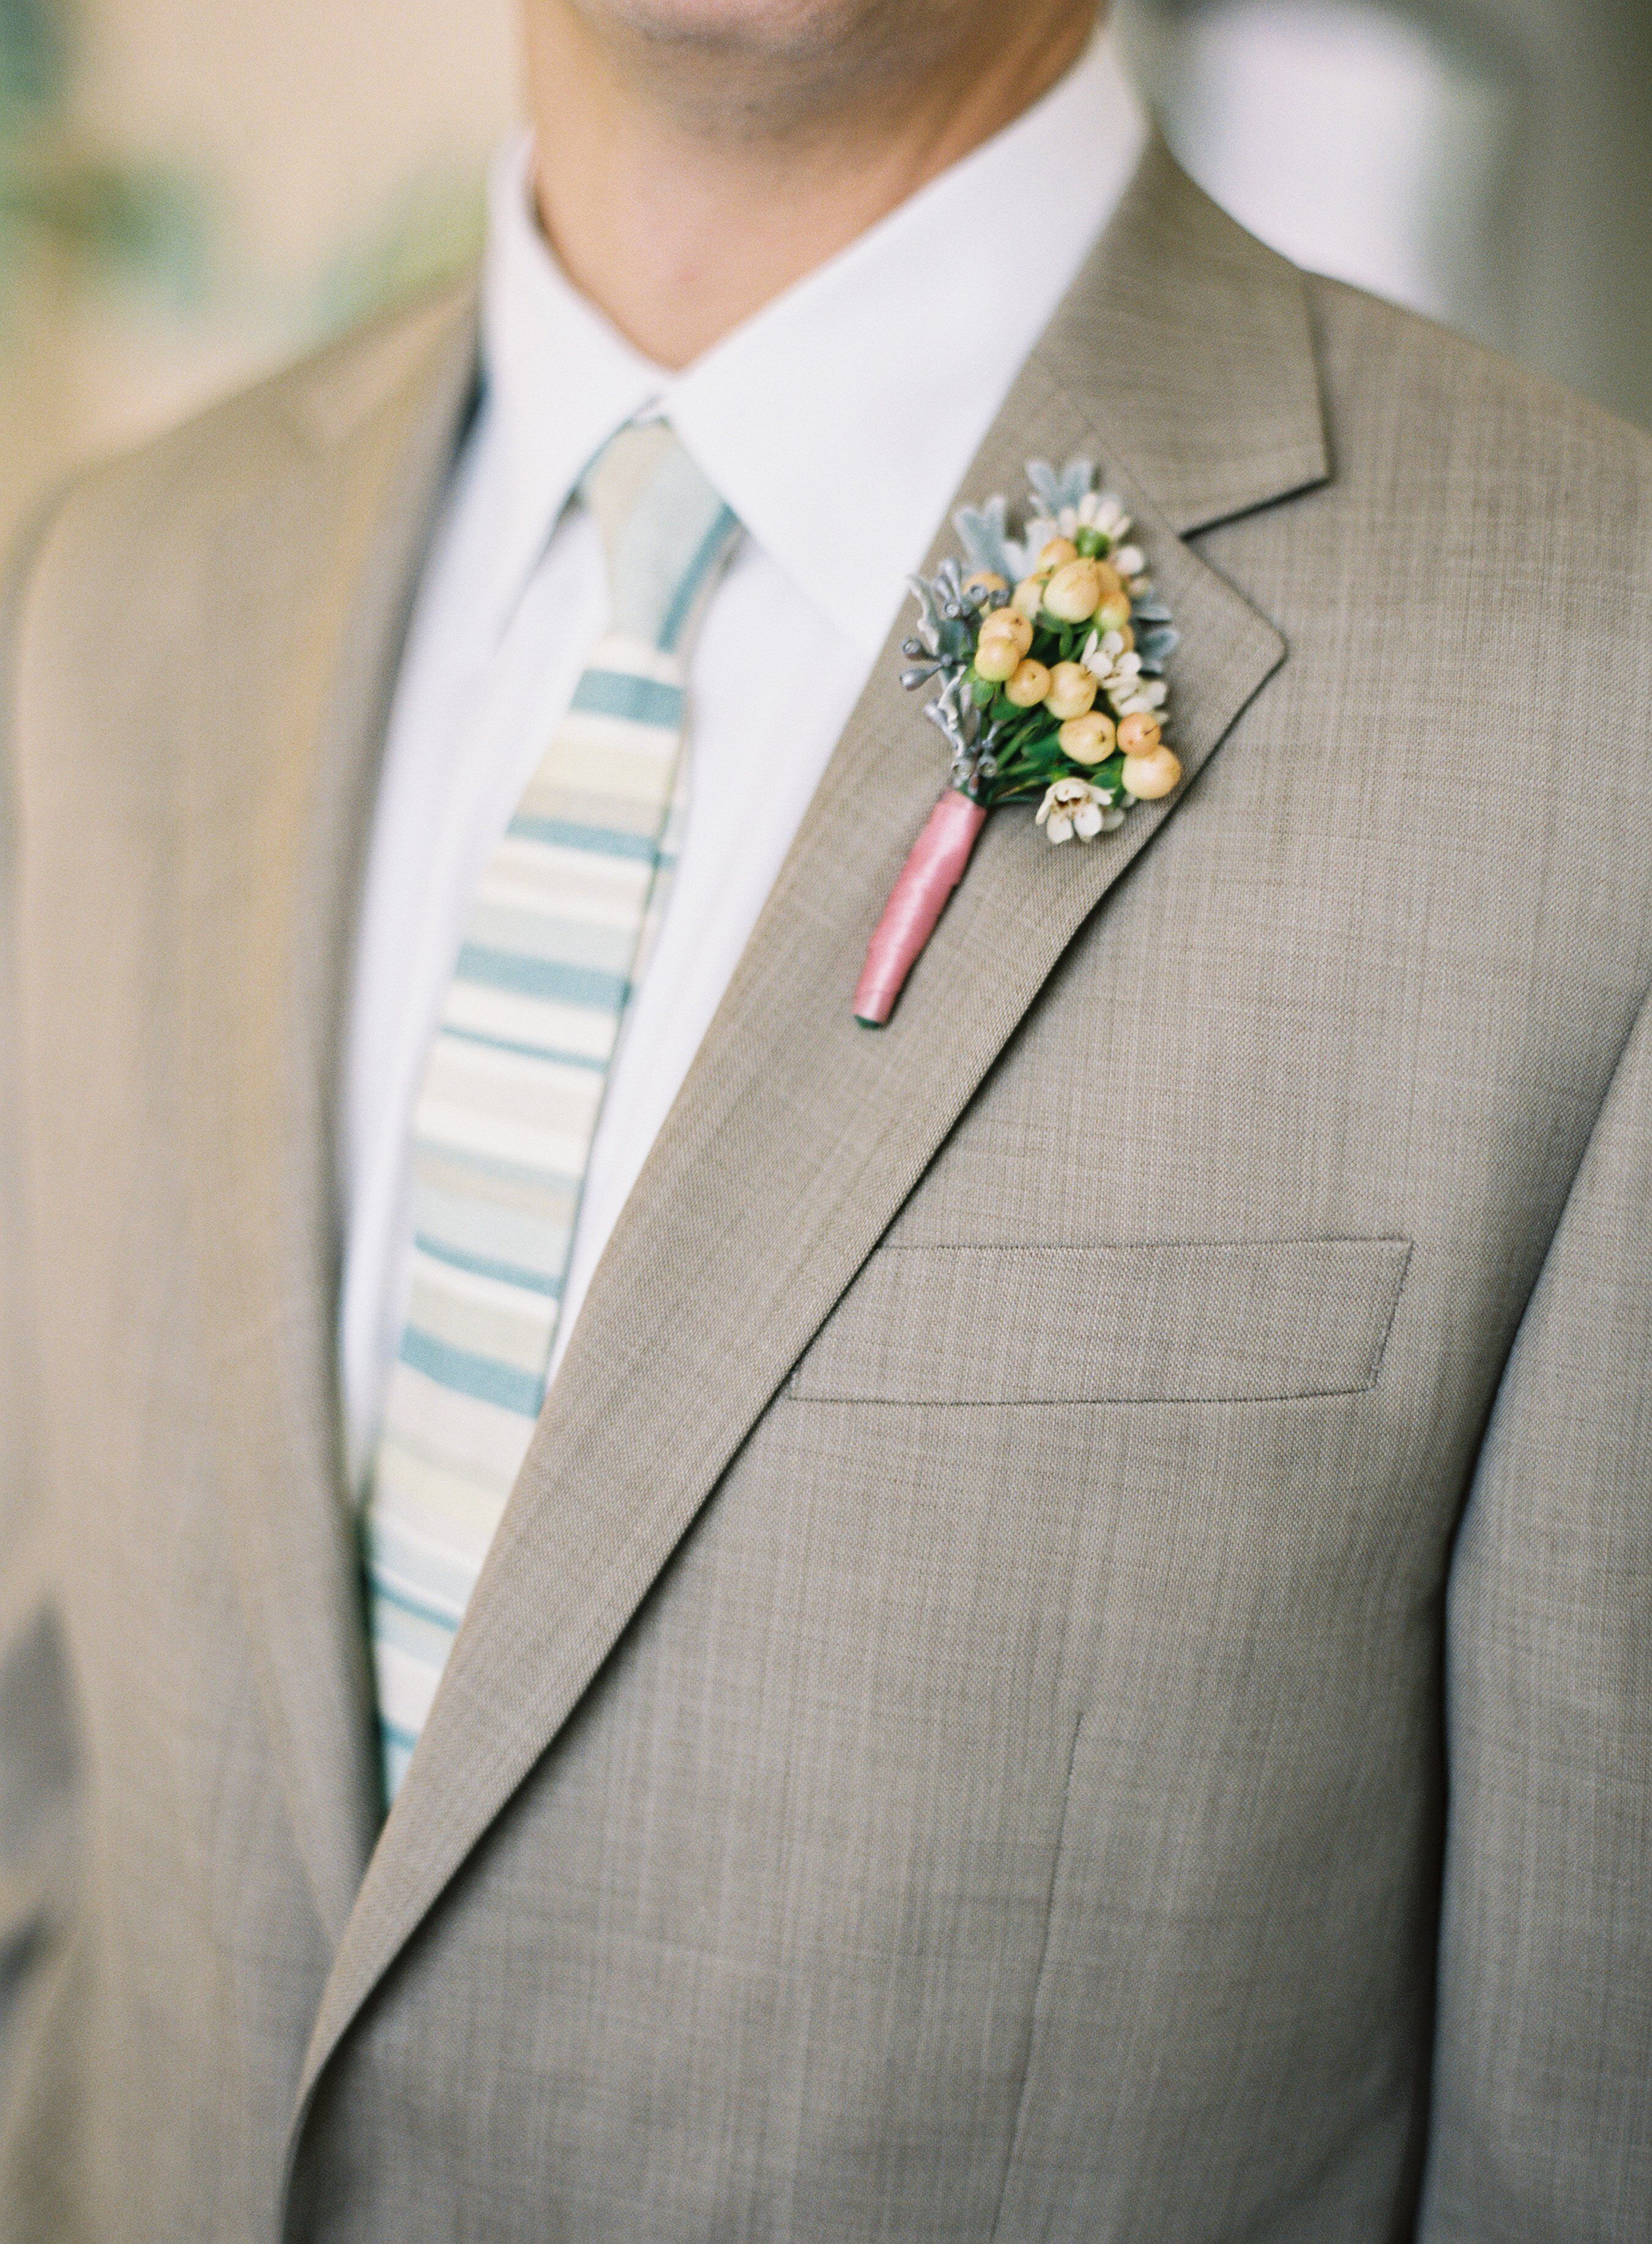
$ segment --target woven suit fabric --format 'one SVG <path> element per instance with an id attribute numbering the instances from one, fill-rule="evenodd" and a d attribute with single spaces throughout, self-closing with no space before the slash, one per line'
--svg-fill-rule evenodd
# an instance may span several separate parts
<path id="1" fill-rule="evenodd" d="M 602 532 L 610 581 L 610 621 L 480 882 L 423 1078 L 413 1120 L 411 1268 L 406 1318 L 388 1390 L 364 1517 L 365 1555 L 385 1797 L 393 1799 L 404 1775 L 475 1581 L 527 1450 L 545 1389 L 587 1163 L 621 1026 L 663 917 L 687 807 L 685 665 L 694 629 L 740 526 L 664 422 L 630 423 L 606 443 L 579 488 Z"/>
<path id="2" fill-rule="evenodd" d="M 1426 322 L 1283 263 L 1218 211 L 1160 144 L 1004 405 L 952 504 L 1019 490 L 1024 462 L 1103 451 L 1177 620 L 1175 741 L 1190 783 L 1091 847 L 1049 848 L 1026 807 L 994 814 L 887 1031 L 851 1018 L 869 931 L 943 781 L 891 630 L 600 1262 L 388 1825 L 363 1699 L 361 1567 L 341 1530 L 335 1117 L 384 722 L 477 378 L 473 299 L 425 301 L 60 492 L 0 604 L 0 2236 L 6 2244 L 207 2244 L 207 2239 L 997 2244 L 1651 2244 L 1652 1636 L 1652 442 Z M 694 818 L 644 1004 L 674 943 L 709 774 L 707 705 L 694 696 Z M 1600 755 L 1557 757 L 1557 720 L 1585 690 Z"/>

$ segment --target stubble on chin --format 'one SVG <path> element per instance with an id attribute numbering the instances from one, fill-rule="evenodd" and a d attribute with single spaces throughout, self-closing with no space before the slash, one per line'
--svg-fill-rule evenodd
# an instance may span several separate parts
<path id="1" fill-rule="evenodd" d="M 985 0 L 559 0 L 620 69 L 635 78 L 660 107 L 698 132 L 748 139 L 808 136 L 811 127 L 830 131 L 852 113 L 885 113 L 898 107 L 906 90 L 931 78 L 978 37 L 987 10 Z"/>

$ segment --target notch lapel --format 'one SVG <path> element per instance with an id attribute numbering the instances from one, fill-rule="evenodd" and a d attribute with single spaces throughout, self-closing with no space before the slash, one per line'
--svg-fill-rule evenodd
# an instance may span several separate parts
<path id="1" fill-rule="evenodd" d="M 1077 930 L 1172 817 L 1181 797 L 1136 808 L 1118 835 L 1087 848 L 1050 848 L 1024 807 L 995 814 L 887 1030 L 869 1032 L 851 1020 L 850 1000 L 873 922 L 944 776 L 928 730 L 899 686 L 892 639 L 836 753 L 728 990 L 607 1247 L 338 1954 L 307 2058 L 294 2143 L 320 2072 L 367 1997 L 488 1825 L 560 1729 L 755 1423 L 907 1196 Z M 1302 281 L 1210 206 L 1159 146 L 1003 409 L 967 479 L 964 497 L 1019 489 L 1026 458 L 1093 453 L 1137 509 L 1141 537 L 1184 638 L 1175 664 L 1176 736 L 1188 785 L 1285 652 L 1278 633 L 1184 543 L 1185 533 L 1324 479 L 1325 463 Z"/>
<path id="2" fill-rule="evenodd" d="M 210 656 L 222 693 L 206 693 L 177 746 L 186 796 L 177 895 L 185 1036 L 179 1057 L 198 1187 L 194 1202 L 217 1457 L 256 1679 L 299 1850 L 329 1942 L 342 1933 L 371 1842 L 377 1809 L 371 1713 L 354 1544 L 340 1462 L 334 1343 L 338 1262 L 333 1159 L 338 1035 L 356 889 L 388 702 L 429 527 L 474 377 L 474 317 L 466 294 L 349 345 L 272 394 L 288 416 L 260 429 L 261 457 L 280 462 L 279 514 L 272 529 L 255 499 L 213 558 L 210 598 L 245 632 Z"/>

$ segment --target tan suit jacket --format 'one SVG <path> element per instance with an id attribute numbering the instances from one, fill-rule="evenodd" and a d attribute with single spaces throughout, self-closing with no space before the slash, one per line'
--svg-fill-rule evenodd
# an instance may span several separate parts
<path id="1" fill-rule="evenodd" d="M 0 2214 L 6 2244 L 301 2239 L 363 2244 L 1100 2240 L 1132 2244 L 1557 2244 L 1652 2236 L 1652 449 L 1632 433 L 1427 326 L 1290 268 L 1239 232 L 1156 152 L 985 440 L 966 495 L 1018 488 L 1024 459 L 1093 453 L 1129 495 L 1184 637 L 1174 674 L 1187 788 L 1092 848 L 1047 848 L 1023 809 L 998 814 L 888 1031 L 858 1030 L 850 1001 L 868 932 L 940 779 L 933 736 L 880 662 L 598 1275 L 393 1817 L 378 1832 L 359 1584 L 338 1454 L 332 1124 L 362 842 L 410 598 L 473 376 L 473 311 L 445 301 L 392 321 L 81 483 L 48 518 L 19 578 L 9 645 L 14 1219 L 7 1296 L 21 1354 L 1 1638 L 7 2095 Z"/>

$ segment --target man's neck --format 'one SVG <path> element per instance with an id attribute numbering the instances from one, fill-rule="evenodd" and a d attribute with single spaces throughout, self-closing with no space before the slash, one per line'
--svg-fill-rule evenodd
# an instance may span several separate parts
<path id="1" fill-rule="evenodd" d="M 680 368 L 1037 101 L 1079 56 L 1094 18 L 1085 0 L 1028 0 L 1013 10 L 938 10 L 931 18 L 950 33 L 925 54 L 921 39 L 838 58 L 813 56 L 773 83 L 702 42 L 667 44 L 626 34 L 565 0 L 530 0 L 527 14 L 527 89 L 537 145 L 536 193 L 542 225 L 570 278 L 638 349 L 663 367 Z M 1061 193 L 1057 180 L 1029 183 L 1027 253 L 1036 254 L 1038 192 Z M 959 294 L 968 294 L 970 245 L 958 245 Z"/>

